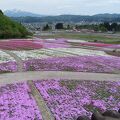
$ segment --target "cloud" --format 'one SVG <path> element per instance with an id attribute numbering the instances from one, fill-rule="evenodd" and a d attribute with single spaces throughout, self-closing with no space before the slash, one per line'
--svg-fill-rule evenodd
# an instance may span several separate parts
<path id="1" fill-rule="evenodd" d="M 59 14 L 90 14 L 105 13 L 120 13 L 120 0 L 87 0 L 0 0 L 0 8 L 4 10 L 11 9 L 18 9 L 32 12 L 42 14 L 56 15 Z"/>

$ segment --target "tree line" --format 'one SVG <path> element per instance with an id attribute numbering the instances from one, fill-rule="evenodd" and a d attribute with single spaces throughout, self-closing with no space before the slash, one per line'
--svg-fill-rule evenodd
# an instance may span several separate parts
<path id="1" fill-rule="evenodd" d="M 97 31 L 105 32 L 110 31 L 115 32 L 120 31 L 120 24 L 116 23 L 113 23 L 105 22 L 97 25 L 91 24 L 93 25 L 76 25 L 75 28 L 79 30 L 82 29 L 87 29 Z"/>
<path id="2" fill-rule="evenodd" d="M 99 31 L 103 32 L 107 32 L 110 31 L 115 32 L 120 31 L 120 24 L 116 23 L 113 23 L 106 22 L 96 25 L 95 24 L 89 25 L 90 24 L 84 25 L 75 25 L 75 29 L 78 30 L 84 29 L 93 30 L 97 32 Z M 73 25 L 72 28 L 70 24 L 69 24 L 65 27 L 64 28 L 64 23 L 58 23 L 55 25 L 55 29 L 64 29 L 68 30 L 73 29 Z M 43 31 L 50 30 L 52 29 L 50 25 L 49 27 L 49 24 L 47 24 L 43 27 Z"/>

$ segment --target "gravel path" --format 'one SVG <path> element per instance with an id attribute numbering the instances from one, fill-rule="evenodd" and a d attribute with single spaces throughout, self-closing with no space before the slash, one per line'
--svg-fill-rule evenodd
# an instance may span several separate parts
<path id="1" fill-rule="evenodd" d="M 120 81 L 120 74 L 110 74 L 96 73 L 74 72 L 57 71 L 56 71 L 28 71 L 30 72 L 25 72 L 11 73 L 1 74 L 0 77 L 0 85 L 2 85 L 16 83 L 22 82 L 30 80 L 35 80 L 50 79 L 57 79 L 55 78 L 59 79 L 74 80 L 90 80 L 105 81 Z"/>

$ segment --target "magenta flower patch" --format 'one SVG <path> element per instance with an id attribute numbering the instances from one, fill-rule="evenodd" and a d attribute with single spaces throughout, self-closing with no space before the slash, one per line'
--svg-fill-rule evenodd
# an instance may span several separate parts
<path id="1" fill-rule="evenodd" d="M 25 68 L 28 72 L 29 70 L 38 71 L 44 70 L 51 71 L 66 71 L 83 72 L 90 72 L 107 73 L 111 73 L 116 72 L 120 70 L 120 58 L 116 57 L 112 57 L 98 56 L 80 56 L 78 57 L 62 57 L 52 58 L 40 59 L 36 59 L 25 61 Z"/>
<path id="2" fill-rule="evenodd" d="M 56 119 L 57 120 L 76 120 L 77 117 L 83 115 L 81 116 L 85 115 L 91 117 L 92 112 L 96 111 L 100 111 L 103 112 L 107 109 L 118 110 L 120 107 L 120 82 L 106 82 L 88 81 L 78 81 L 70 80 L 72 81 L 62 80 L 44 80 L 42 81 L 35 81 L 35 84 L 37 88 L 43 97 L 45 101 L 46 101 L 48 106 L 54 115 Z M 112 88 L 112 92 L 111 90 Z M 114 93 L 113 91 L 114 89 Z"/>
<path id="3" fill-rule="evenodd" d="M 4 86 L 5 87 L 0 87 L 0 120 L 42 120 L 42 117 L 37 105 L 33 97 L 29 88 L 26 83 L 19 83 L 21 84 L 16 84 Z"/>

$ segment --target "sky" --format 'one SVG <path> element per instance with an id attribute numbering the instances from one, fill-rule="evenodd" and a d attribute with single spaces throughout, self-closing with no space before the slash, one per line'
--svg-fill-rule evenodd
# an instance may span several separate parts
<path id="1" fill-rule="evenodd" d="M 15 9 L 20 10 L 27 11 L 44 15 L 54 15 L 67 14 L 84 15 L 90 15 L 104 13 L 120 13 L 120 0 L 0 0 L 0 9 L 4 10 L 8 10 Z"/>

